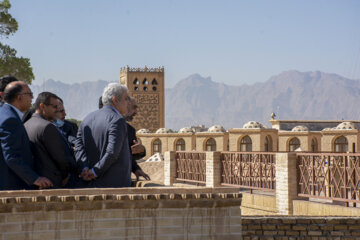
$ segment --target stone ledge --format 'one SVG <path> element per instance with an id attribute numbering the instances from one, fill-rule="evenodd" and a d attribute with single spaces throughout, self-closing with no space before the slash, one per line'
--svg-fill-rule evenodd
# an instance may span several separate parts
<path id="1" fill-rule="evenodd" d="M 87 210 L 137 208 L 170 208 L 219 207 L 240 206 L 242 195 L 236 188 L 193 188 L 189 189 L 177 188 L 149 188 L 139 189 L 124 188 L 120 189 L 70 189 L 48 190 L 22 191 L 0 191 L 0 212 L 50 211 L 53 210 L 59 211 L 68 210 Z"/>

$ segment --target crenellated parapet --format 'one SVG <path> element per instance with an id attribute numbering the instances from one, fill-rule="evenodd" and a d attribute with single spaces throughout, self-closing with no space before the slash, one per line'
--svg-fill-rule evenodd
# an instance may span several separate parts
<path id="1" fill-rule="evenodd" d="M 133 72 L 164 72 L 164 66 L 163 66 L 156 68 L 149 68 L 146 66 L 143 68 L 134 68 L 127 66 L 126 67 L 122 67 L 120 70 L 120 73 Z"/>

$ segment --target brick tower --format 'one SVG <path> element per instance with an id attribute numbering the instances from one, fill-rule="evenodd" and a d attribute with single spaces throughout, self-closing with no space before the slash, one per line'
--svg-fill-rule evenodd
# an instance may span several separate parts
<path id="1" fill-rule="evenodd" d="M 130 124 L 137 130 L 144 128 L 147 129 L 154 133 L 157 129 L 165 127 L 165 120 L 164 79 L 164 67 L 154 68 L 133 68 L 127 66 L 120 69 L 120 83 L 128 87 L 129 91 L 129 95 L 136 99 L 138 106 L 138 113 Z"/>

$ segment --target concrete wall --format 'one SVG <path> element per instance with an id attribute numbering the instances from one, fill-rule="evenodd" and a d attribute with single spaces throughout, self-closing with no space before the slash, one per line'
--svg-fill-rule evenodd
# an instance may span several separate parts
<path id="1" fill-rule="evenodd" d="M 241 212 L 243 216 L 254 215 L 277 215 L 276 200 L 275 196 L 266 195 L 260 194 L 252 194 L 244 192 L 242 192 L 242 197 Z"/>
<path id="2" fill-rule="evenodd" d="M 134 189 L 127 189 L 94 189 L 31 191 L 0 192 L 0 240 L 23 239 L 153 239 L 208 239 L 212 238 L 239 239 L 241 232 L 241 212 L 240 208 L 241 196 L 236 189 L 211 189 L 207 188 L 199 189 L 154 188 Z"/>
<path id="3" fill-rule="evenodd" d="M 327 203 L 314 202 L 301 200 L 294 200 L 293 203 L 293 214 L 301 216 L 301 215 L 306 216 L 355 216 L 359 217 L 360 215 L 360 208 L 339 206 Z"/>

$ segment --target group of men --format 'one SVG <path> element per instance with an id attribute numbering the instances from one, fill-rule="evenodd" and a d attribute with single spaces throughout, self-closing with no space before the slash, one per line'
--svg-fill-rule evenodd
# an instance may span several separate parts
<path id="1" fill-rule="evenodd" d="M 137 179 L 142 176 L 149 181 L 149 176 L 137 165 L 136 160 L 146 155 L 144 146 L 137 142 L 134 128 L 125 121 L 131 121 L 137 112 L 136 100 L 128 96 L 128 90 L 125 86 L 115 83 L 109 84 L 104 90 L 101 98 L 103 107 L 85 117 L 79 128 L 69 121 L 65 120 L 66 114 L 62 99 L 50 92 L 43 92 L 39 94 L 32 108 L 33 93 L 27 84 L 12 77 L 2 77 L 0 81 L 0 190 L 37 189 L 56 188 L 95 187 L 131 187 L 131 171 L 135 174 Z"/>

